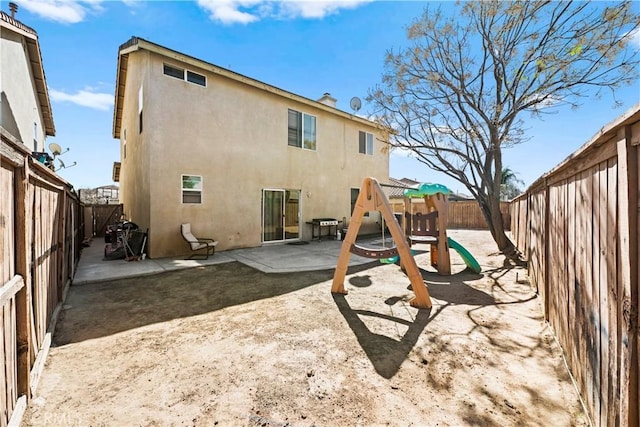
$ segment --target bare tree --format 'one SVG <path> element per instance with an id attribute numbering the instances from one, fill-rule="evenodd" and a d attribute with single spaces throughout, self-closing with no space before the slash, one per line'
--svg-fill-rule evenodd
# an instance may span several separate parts
<path id="1" fill-rule="evenodd" d="M 457 180 L 464 185 L 478 201 L 499 249 L 509 258 L 517 259 L 517 250 L 505 234 L 499 205 L 503 166 L 502 149 L 527 140 L 522 120 L 523 112 L 538 115 L 560 105 L 578 106 L 585 97 L 601 96 L 605 92 L 613 92 L 619 87 L 637 81 L 639 53 L 630 42 L 640 27 L 640 17 L 633 11 L 632 2 L 598 3 L 563 1 L 479 1 L 457 3 L 454 13 L 446 15 L 440 10 L 425 9 L 423 15 L 408 27 L 409 48 L 387 52 L 382 83 L 370 91 L 368 99 L 374 106 L 373 114 L 389 132 L 389 145 L 410 151 L 422 163 Z"/>

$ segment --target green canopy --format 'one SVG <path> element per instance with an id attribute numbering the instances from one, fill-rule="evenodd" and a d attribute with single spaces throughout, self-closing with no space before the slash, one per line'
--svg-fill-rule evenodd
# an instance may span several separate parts
<path id="1" fill-rule="evenodd" d="M 405 189 L 403 192 L 404 196 L 408 198 L 429 196 L 433 195 L 437 193 L 441 193 L 445 195 L 449 195 L 453 192 L 444 185 L 432 183 L 421 183 L 417 189 Z"/>

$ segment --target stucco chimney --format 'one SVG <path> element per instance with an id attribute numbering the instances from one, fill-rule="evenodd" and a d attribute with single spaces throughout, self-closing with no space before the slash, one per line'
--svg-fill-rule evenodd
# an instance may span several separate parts
<path id="1" fill-rule="evenodd" d="M 16 3 L 12 2 L 9 3 L 9 7 L 11 14 L 11 18 L 15 18 L 15 14 L 16 14 L 18 9 L 18 5 Z"/>
<path id="2" fill-rule="evenodd" d="M 317 101 L 319 102 L 334 108 L 336 108 L 337 99 L 333 98 L 328 92 L 323 94 L 323 96 Z"/>

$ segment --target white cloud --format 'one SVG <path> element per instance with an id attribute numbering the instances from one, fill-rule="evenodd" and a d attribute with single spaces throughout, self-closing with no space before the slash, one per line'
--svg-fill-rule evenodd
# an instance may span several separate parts
<path id="1" fill-rule="evenodd" d="M 390 149 L 390 153 L 392 157 L 410 158 L 414 158 L 415 156 L 414 151 L 410 149 L 406 148 L 398 147 L 393 147 Z"/>
<path id="2" fill-rule="evenodd" d="M 308 0 L 299 0 L 295 1 L 282 1 L 281 10 L 286 17 L 295 18 L 299 17 L 320 19 L 326 16 L 337 13 L 342 9 L 354 9 L 365 3 L 372 1 L 370 0 L 336 0 L 330 1 Z"/>
<path id="3" fill-rule="evenodd" d="M 257 14 L 258 10 L 254 10 L 256 6 L 260 4 L 261 0 L 197 0 L 198 5 L 205 10 L 209 12 L 209 16 L 212 20 L 220 22 L 224 24 L 231 24 L 235 23 L 246 24 L 259 20 L 259 16 Z M 239 10 L 246 9 L 253 10 L 253 14 L 252 12 Z"/>
<path id="4" fill-rule="evenodd" d="M 43 18 L 52 20 L 57 22 L 71 24 L 83 21 L 88 13 L 98 12 L 102 10 L 102 0 L 19 0 L 19 6 L 24 8 L 33 13 Z"/>
<path id="5" fill-rule="evenodd" d="M 209 13 L 210 19 L 226 24 L 232 24 L 236 23 L 245 24 L 251 23 L 267 17 L 289 19 L 301 18 L 308 19 L 320 19 L 326 16 L 337 13 L 343 9 L 352 9 L 373 0 L 244 0 L 197 0 L 198 5 Z"/>
<path id="6" fill-rule="evenodd" d="M 114 98 L 113 94 L 92 92 L 89 90 L 83 89 L 74 94 L 66 93 L 61 91 L 53 90 L 49 91 L 50 96 L 53 101 L 66 102 L 74 103 L 81 106 L 101 110 L 108 110 L 113 106 Z"/>
<path id="7" fill-rule="evenodd" d="M 628 38 L 631 43 L 633 44 L 636 49 L 640 48 L 640 28 L 636 28 L 636 29 L 632 31 L 627 33 L 624 37 L 624 38 Z"/>
<path id="8" fill-rule="evenodd" d="M 559 96 L 540 93 L 536 93 L 522 100 L 522 104 L 533 102 L 537 103 L 530 107 L 531 108 L 539 110 L 541 109 L 545 109 L 557 106 L 563 102 L 563 99 Z"/>
<path id="9" fill-rule="evenodd" d="M 208 13 L 211 20 L 225 24 L 248 24 L 265 18 L 284 19 L 321 19 L 329 15 L 335 14 L 345 9 L 353 9 L 374 0 L 197 0 L 197 4 Z M 43 18 L 66 24 L 73 24 L 83 21 L 88 14 L 99 12 L 103 10 L 102 3 L 107 0 L 20 0 L 18 5 Z M 140 0 L 120 0 L 133 10 Z"/>

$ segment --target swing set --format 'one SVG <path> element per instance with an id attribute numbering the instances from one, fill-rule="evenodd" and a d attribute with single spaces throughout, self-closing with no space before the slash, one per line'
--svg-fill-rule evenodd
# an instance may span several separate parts
<path id="1" fill-rule="evenodd" d="M 351 253 L 368 258 L 378 259 L 382 261 L 399 258 L 402 269 L 408 276 L 415 296 L 409 303 L 416 308 L 432 308 L 430 296 L 411 251 L 411 244 L 419 242 L 431 244 L 431 261 L 438 269 L 439 274 L 447 275 L 451 274 L 449 254 L 446 232 L 446 193 L 439 192 L 424 197 L 430 212 L 425 215 L 408 212 L 406 206 L 411 206 L 410 201 L 412 194 L 405 192 L 405 212 L 402 228 L 396 219 L 388 200 L 377 180 L 371 177 L 364 178 L 342 246 L 334 275 L 331 293 L 347 294 L 344 283 Z M 386 239 L 384 233 L 384 221 L 382 228 L 383 249 L 366 248 L 355 243 L 364 216 L 367 211 L 379 211 L 388 228 L 395 245 L 386 249 Z"/>

